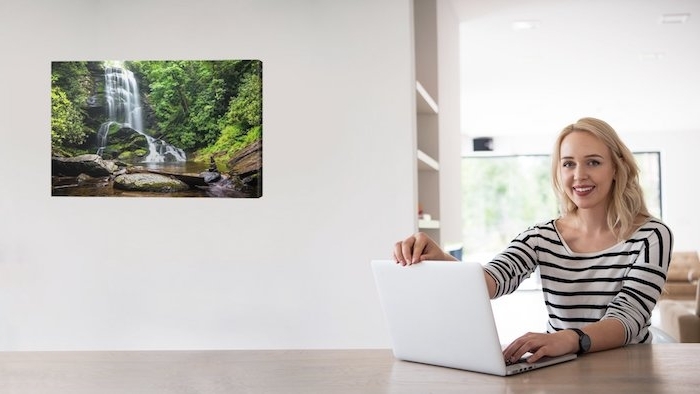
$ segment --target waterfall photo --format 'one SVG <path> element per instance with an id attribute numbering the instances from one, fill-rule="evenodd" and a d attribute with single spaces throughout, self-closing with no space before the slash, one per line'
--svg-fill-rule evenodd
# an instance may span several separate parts
<path id="1" fill-rule="evenodd" d="M 183 197 L 258 198 L 262 196 L 262 62 L 258 60 L 199 60 L 125 61 L 55 61 L 51 63 L 51 195 L 81 197 Z"/>

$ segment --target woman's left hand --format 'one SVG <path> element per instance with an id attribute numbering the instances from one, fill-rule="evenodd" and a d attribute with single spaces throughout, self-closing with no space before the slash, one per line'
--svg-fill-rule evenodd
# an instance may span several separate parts
<path id="1" fill-rule="evenodd" d="M 553 333 L 528 333 L 518 338 L 509 345 L 503 350 L 504 359 L 508 361 L 514 362 L 520 359 L 525 353 L 529 352 L 533 354 L 528 358 L 528 362 L 535 362 L 545 356 L 554 357 L 577 352 L 579 348 L 578 341 L 578 336 L 573 330 L 564 330 Z"/>

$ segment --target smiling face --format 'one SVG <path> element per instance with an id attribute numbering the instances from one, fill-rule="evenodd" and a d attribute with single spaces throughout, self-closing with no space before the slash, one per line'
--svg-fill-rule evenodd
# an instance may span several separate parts
<path id="1" fill-rule="evenodd" d="M 605 144 L 591 133 L 584 131 L 575 131 L 565 136 L 561 143 L 560 148 L 559 174 L 562 188 L 574 204 L 580 209 L 589 209 L 598 208 L 604 211 L 610 198 L 615 174 L 615 170 L 610 150 Z"/>

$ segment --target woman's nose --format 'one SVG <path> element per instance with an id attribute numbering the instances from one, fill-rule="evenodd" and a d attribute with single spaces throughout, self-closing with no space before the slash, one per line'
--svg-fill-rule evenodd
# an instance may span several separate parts
<path id="1" fill-rule="evenodd" d="M 587 173 L 584 167 L 582 166 L 577 166 L 574 172 L 574 179 L 579 180 L 586 179 L 587 177 Z"/>

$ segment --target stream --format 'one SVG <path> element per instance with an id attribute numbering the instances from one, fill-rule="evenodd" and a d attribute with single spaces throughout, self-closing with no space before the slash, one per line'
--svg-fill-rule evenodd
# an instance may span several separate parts
<path id="1" fill-rule="evenodd" d="M 165 193 L 130 191 L 115 189 L 109 177 L 91 178 L 85 181 L 80 182 L 74 177 L 63 177 L 54 181 L 52 185 L 52 196 L 97 197 L 213 197 L 231 197 L 217 195 L 214 191 L 195 188 L 184 191 Z M 141 165 L 146 168 L 163 172 L 185 174 L 198 174 L 208 169 L 207 163 L 181 162 L 169 162 L 167 163 L 142 163 Z"/>

